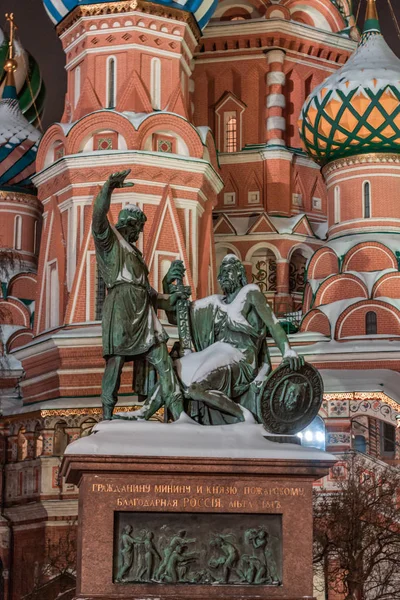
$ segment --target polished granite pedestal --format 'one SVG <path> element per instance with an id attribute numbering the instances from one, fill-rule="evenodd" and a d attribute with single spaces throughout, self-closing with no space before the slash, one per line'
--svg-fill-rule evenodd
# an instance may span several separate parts
<path id="1" fill-rule="evenodd" d="M 312 536 L 312 489 L 314 481 L 324 476 L 336 459 L 326 453 L 292 444 L 276 443 L 267 438 L 263 426 L 245 423 L 231 426 L 203 427 L 188 421 L 173 423 L 113 421 L 99 424 L 92 435 L 75 442 L 68 447 L 62 466 L 66 481 L 79 486 L 79 518 L 77 600 L 146 599 L 180 600 L 252 599 L 309 600 L 313 599 Z"/>

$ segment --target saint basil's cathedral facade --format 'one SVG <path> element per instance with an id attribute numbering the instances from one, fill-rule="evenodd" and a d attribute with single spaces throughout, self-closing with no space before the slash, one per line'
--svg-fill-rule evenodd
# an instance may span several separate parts
<path id="1" fill-rule="evenodd" d="M 0 373 L 2 482 L 0 532 L 1 584 L 7 599 L 18 600 L 29 593 L 38 581 L 47 546 L 68 533 L 77 516 L 77 489 L 60 480 L 59 469 L 64 450 L 70 441 L 87 434 L 101 416 L 100 390 L 103 367 L 100 317 L 106 290 L 96 266 L 91 229 L 92 200 L 110 173 L 129 168 L 133 189 L 117 190 L 112 198 L 111 221 L 125 204 L 136 203 L 147 215 L 147 224 L 138 244 L 150 268 L 151 285 L 158 290 L 172 260 L 183 259 L 193 299 L 218 292 L 215 274 L 225 254 L 234 253 L 244 262 L 249 281 L 257 283 L 289 333 L 293 347 L 322 372 L 326 394 L 318 422 L 303 434 L 303 443 L 325 443 L 328 451 L 341 454 L 352 448 L 368 454 L 371 460 L 398 463 L 400 438 L 395 424 L 400 402 L 400 222 L 397 204 L 400 182 L 400 61 L 390 50 L 381 33 L 374 0 L 368 0 L 364 32 L 357 30 L 350 0 L 243 0 L 183 0 L 179 2 L 136 0 L 82 4 L 76 0 L 42 0 L 65 52 L 67 87 L 63 116 L 42 134 L 38 132 L 44 97 L 44 88 L 36 61 L 15 41 L 0 32 L 0 60 L 5 70 L 0 89 L 0 242 L 4 254 L 0 306 L 2 351 Z M 132 391 L 132 366 L 128 364 L 122 375 L 120 406 L 127 411 L 139 401 Z M 279 364 L 279 352 L 271 345 L 273 365 Z M 177 337 L 176 328 L 166 325 L 172 342 Z"/>

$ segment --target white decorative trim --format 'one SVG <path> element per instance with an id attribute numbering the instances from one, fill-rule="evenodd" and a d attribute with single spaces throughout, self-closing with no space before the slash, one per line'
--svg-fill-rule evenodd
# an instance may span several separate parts
<path id="1" fill-rule="evenodd" d="M 122 46 L 109 46 L 97 48 L 87 48 L 65 66 L 67 71 L 72 68 L 85 57 L 91 55 L 98 55 L 104 53 L 108 55 L 110 51 L 117 52 L 122 50 L 134 50 L 140 53 L 147 49 L 143 45 L 137 44 L 125 44 Z M 182 54 L 160 49 L 152 46 L 151 50 L 152 54 L 165 57 L 172 59 L 179 60 L 182 67 L 186 72 L 189 77 L 193 74 L 188 64 L 186 59 Z"/>
<path id="2" fill-rule="evenodd" d="M 250 262 L 255 252 L 260 249 L 268 249 L 272 251 L 277 261 L 286 261 L 286 259 L 283 259 L 279 250 L 276 246 L 266 241 L 262 241 L 253 245 L 247 252 L 245 258 L 245 262 Z M 246 239 L 249 241 L 249 238 Z"/>
<path id="3" fill-rule="evenodd" d="M 44 259 L 44 264 L 46 265 L 48 261 L 48 257 L 49 253 L 50 245 L 52 230 L 53 226 L 54 212 L 51 212 L 50 222 L 46 233 L 45 229 L 42 234 L 42 239 L 47 232 L 47 238 Z M 43 275 L 42 279 L 39 299 L 39 303 L 37 315 L 37 322 L 40 328 L 40 326 L 44 296 L 44 288 L 46 281 L 46 277 Z M 45 328 L 46 326 L 46 318 L 45 320 Z"/>
<path id="4" fill-rule="evenodd" d="M 361 179 L 365 178 L 367 172 L 367 177 L 379 177 L 398 178 L 400 177 L 400 173 L 394 173 L 393 170 L 400 168 L 399 166 L 393 165 L 392 166 L 386 165 L 375 165 L 378 169 L 383 169 L 387 172 L 371 172 L 373 165 L 365 166 L 356 165 L 353 169 L 349 169 L 345 171 L 341 171 L 341 173 L 353 172 L 356 168 L 357 174 L 350 176 L 346 177 L 342 177 L 339 179 L 335 179 L 335 175 L 338 173 L 332 173 L 326 180 L 326 186 L 328 190 L 334 185 L 344 182 L 356 179 Z M 328 184 L 328 180 L 330 181 Z"/>
<path id="5" fill-rule="evenodd" d="M 153 110 L 160 110 L 162 107 L 162 89 L 161 66 L 162 66 L 160 58 L 156 57 L 152 57 L 150 63 L 150 86 L 149 84 L 151 102 Z"/>
<path id="6" fill-rule="evenodd" d="M 283 94 L 279 94 L 275 93 L 277 94 L 268 94 L 267 96 L 267 100 L 266 104 L 267 108 L 276 107 L 285 108 L 286 104 L 286 100 L 284 95 Z"/>
<path id="7" fill-rule="evenodd" d="M 74 23 L 59 36 L 61 40 L 68 36 L 75 29 L 81 30 L 83 23 L 91 24 L 93 21 L 93 16 L 80 16 L 78 20 Z M 182 22 L 174 24 L 175 30 L 181 26 L 186 33 L 188 33 L 194 47 L 198 43 L 188 24 Z M 142 18 L 146 16 L 142 12 L 136 11 L 132 11 L 128 12 L 124 12 L 124 18 L 133 17 Z M 152 21 L 164 23 L 170 19 L 153 14 L 149 15 Z M 103 15 L 96 15 L 96 21 L 115 19 L 115 15 L 105 14 Z M 88 35 L 92 35 L 94 31 L 87 29 L 82 35 L 75 39 L 71 44 L 82 42 L 83 36 Z M 171 39 L 176 40 L 178 35 L 174 34 L 167 34 L 161 31 L 157 31 L 157 35 L 162 36 L 162 35 Z M 119 32 L 122 32 L 135 30 L 135 26 L 124 26 L 119 28 Z M 99 33 L 109 34 L 114 31 L 111 27 L 106 29 L 95 30 Z M 137 31 L 143 32 L 143 28 L 136 28 Z M 179 39 L 184 42 L 183 37 L 179 35 Z"/>
<path id="8" fill-rule="evenodd" d="M 286 81 L 286 76 L 284 72 L 278 71 L 267 72 L 267 77 L 266 82 L 268 86 L 275 85 L 284 85 Z"/>
<path id="9" fill-rule="evenodd" d="M 223 189 L 224 184 L 221 178 L 212 165 L 207 161 L 203 159 L 173 155 L 166 153 L 156 153 L 139 150 L 122 151 L 114 150 L 115 151 L 92 152 L 69 155 L 60 160 L 46 167 L 34 176 L 34 183 L 38 187 L 60 175 L 66 171 L 91 167 L 100 167 L 104 166 L 109 167 L 131 164 L 184 171 L 190 173 L 200 173 L 209 181 L 217 194 Z M 137 181 L 139 184 L 144 182 L 140 180 L 127 179 L 130 181 Z M 165 188 L 165 183 L 160 185 Z M 89 185 L 93 188 L 93 182 Z"/>
<path id="10" fill-rule="evenodd" d="M 285 53 L 283 50 L 279 49 L 273 49 L 275 50 L 270 50 L 267 54 L 267 61 L 269 65 L 275 63 L 283 64 L 285 60 Z"/>
<path id="11" fill-rule="evenodd" d="M 350 52 L 353 52 L 357 48 L 357 43 L 345 37 L 339 33 L 317 30 L 315 28 L 292 21 L 280 20 L 271 20 L 259 19 L 261 20 L 237 21 L 228 21 L 224 23 L 219 22 L 215 23 L 210 22 L 203 32 L 203 39 L 227 37 L 235 39 L 241 35 L 246 36 L 253 34 L 264 34 L 270 32 L 276 34 L 285 34 L 289 36 L 295 36 L 296 38 L 306 40 Z"/>

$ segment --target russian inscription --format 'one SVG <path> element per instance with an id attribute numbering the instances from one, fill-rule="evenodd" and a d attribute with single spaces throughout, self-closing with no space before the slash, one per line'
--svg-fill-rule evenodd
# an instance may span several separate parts
<path id="1" fill-rule="evenodd" d="M 282 531 L 280 515 L 246 514 L 239 521 L 237 515 L 229 514 L 197 513 L 176 513 L 154 512 L 144 513 L 126 512 L 116 512 L 114 534 L 114 579 L 116 583 L 148 583 L 213 585 L 217 584 L 256 585 L 280 585 L 282 581 Z"/>
<path id="2" fill-rule="evenodd" d="M 149 484 L 101 483 L 91 483 L 91 492 L 98 494 L 112 494 L 115 498 L 115 508 L 128 508 L 141 510 L 150 509 L 168 508 L 182 510 L 198 509 L 202 510 L 209 509 L 225 510 L 236 509 L 256 510 L 260 509 L 275 512 L 283 509 L 286 499 L 305 497 L 305 488 L 301 487 L 285 486 L 265 487 L 244 485 L 240 484 L 234 485 L 167 484 L 161 483 Z"/>

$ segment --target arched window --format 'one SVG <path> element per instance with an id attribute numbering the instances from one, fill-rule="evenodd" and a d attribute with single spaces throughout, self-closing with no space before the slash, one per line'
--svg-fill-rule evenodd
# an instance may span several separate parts
<path id="1" fill-rule="evenodd" d="M 26 433 L 24 428 L 21 428 L 18 434 L 17 443 L 17 456 L 19 461 L 24 460 L 27 458 L 28 454 L 28 442 L 26 437 L 25 434 Z"/>
<path id="2" fill-rule="evenodd" d="M 46 328 L 50 329 L 59 325 L 59 286 L 57 260 L 47 265 L 46 290 Z"/>
<path id="3" fill-rule="evenodd" d="M 59 456 L 63 455 L 68 444 L 68 435 L 66 431 L 67 426 L 65 422 L 55 424 L 54 434 L 53 451 L 53 455 Z"/>
<path id="4" fill-rule="evenodd" d="M 237 152 L 237 124 L 236 113 L 227 113 L 225 121 L 225 149 L 224 147 L 225 152 Z"/>
<path id="5" fill-rule="evenodd" d="M 41 432 L 39 427 L 38 426 L 35 430 L 34 439 L 34 449 L 35 457 L 40 457 L 43 453 L 43 447 L 44 443 L 43 436 Z"/>
<path id="6" fill-rule="evenodd" d="M 334 224 L 336 224 L 340 223 L 340 187 L 336 186 L 334 190 Z"/>
<path id="7" fill-rule="evenodd" d="M 152 58 L 151 62 L 150 77 L 150 89 L 151 101 L 153 109 L 157 110 L 161 110 L 161 62 L 159 58 Z"/>
<path id="8" fill-rule="evenodd" d="M 373 335 L 377 334 L 377 315 L 374 311 L 370 311 L 366 313 L 366 335 Z"/>
<path id="9" fill-rule="evenodd" d="M 78 66 L 75 68 L 74 75 L 74 109 L 77 105 L 80 97 L 81 87 L 81 68 L 82 67 Z"/>
<path id="10" fill-rule="evenodd" d="M 22 218 L 19 214 L 15 217 L 14 226 L 14 248 L 17 250 L 21 250 L 22 246 Z"/>
<path id="11" fill-rule="evenodd" d="M 364 214 L 364 218 L 370 218 L 371 216 L 371 187 L 369 182 L 364 182 L 363 187 L 363 196 Z"/>
<path id="12" fill-rule="evenodd" d="M 115 108 L 116 104 L 116 59 L 113 57 L 109 57 L 107 60 L 107 108 Z"/>
<path id="13" fill-rule="evenodd" d="M 273 252 L 267 248 L 260 248 L 254 252 L 251 258 L 252 268 L 252 282 L 258 285 L 263 293 L 272 292 L 276 292 L 277 278 L 277 267 L 276 258 Z"/>

